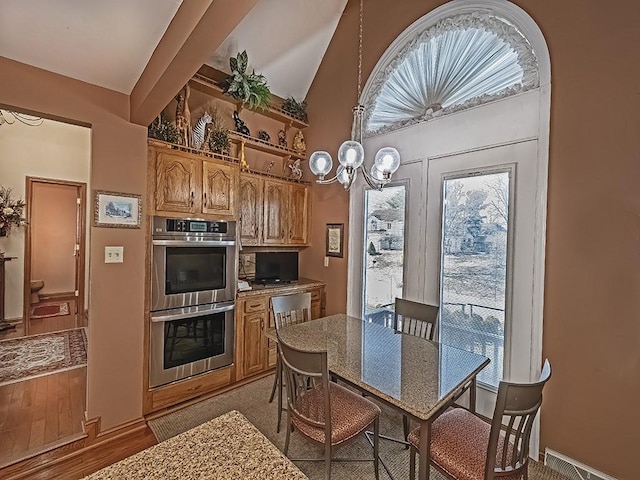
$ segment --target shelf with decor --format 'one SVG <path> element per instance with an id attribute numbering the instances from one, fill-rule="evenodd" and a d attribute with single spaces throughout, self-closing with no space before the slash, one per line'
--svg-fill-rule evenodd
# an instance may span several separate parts
<path id="1" fill-rule="evenodd" d="M 307 160 L 306 154 L 286 147 L 267 142 L 255 137 L 245 135 L 241 133 L 229 131 L 229 134 L 232 142 L 239 143 L 244 142 L 246 148 L 248 148 L 275 155 L 284 158 L 291 158 L 303 160 Z"/>
<path id="2" fill-rule="evenodd" d="M 220 84 L 221 82 L 208 77 L 200 73 L 195 73 L 191 80 L 190 84 L 193 88 L 203 93 L 230 103 L 234 104 L 237 111 L 239 112 L 244 108 L 250 108 L 244 106 L 242 101 L 234 98 L 230 95 L 226 94 Z M 263 109 L 249 109 L 260 114 L 281 122 L 285 125 L 285 130 L 291 127 L 301 129 L 308 127 L 307 123 L 290 115 L 278 107 L 273 106 Z M 210 69 L 209 72 L 213 72 L 214 75 L 219 76 L 221 72 Z"/>

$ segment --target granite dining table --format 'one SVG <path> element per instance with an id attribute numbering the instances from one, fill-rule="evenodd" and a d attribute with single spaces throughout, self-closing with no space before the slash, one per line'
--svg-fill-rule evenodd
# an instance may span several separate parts
<path id="1" fill-rule="evenodd" d="M 238 411 L 231 411 L 205 423 L 113 464 L 88 476 L 84 480 L 227 480 L 302 480 L 308 478 L 252 424 Z"/>
<path id="2" fill-rule="evenodd" d="M 429 444 L 431 423 L 457 399 L 462 392 L 469 389 L 470 395 L 469 408 L 473 411 L 475 407 L 476 375 L 491 361 L 486 357 L 447 345 L 398 332 L 391 328 L 343 314 L 339 314 L 281 328 L 276 334 L 275 328 L 267 331 L 267 337 L 302 350 L 313 351 L 327 351 L 328 367 L 331 375 L 376 398 L 407 415 L 420 425 L 419 478 L 425 480 L 429 478 Z"/>

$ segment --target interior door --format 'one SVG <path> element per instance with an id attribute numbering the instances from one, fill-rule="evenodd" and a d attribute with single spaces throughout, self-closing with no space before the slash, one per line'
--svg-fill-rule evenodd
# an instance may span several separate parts
<path id="1" fill-rule="evenodd" d="M 478 412 L 490 418 L 494 410 L 497 385 L 501 379 L 529 381 L 532 364 L 532 356 L 533 302 L 535 192 L 537 141 L 527 141 L 520 143 L 432 159 L 425 164 L 428 181 L 427 200 L 425 302 L 441 305 L 439 340 L 490 357 L 492 362 L 479 377 L 477 404 Z"/>

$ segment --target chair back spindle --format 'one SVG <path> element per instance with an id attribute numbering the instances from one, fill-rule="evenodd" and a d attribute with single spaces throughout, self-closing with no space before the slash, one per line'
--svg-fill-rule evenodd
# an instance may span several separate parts
<path id="1" fill-rule="evenodd" d="M 439 307 L 412 301 L 400 298 L 396 298 L 395 303 L 394 326 L 395 330 L 402 333 L 420 337 L 429 340 L 434 340 L 437 328 Z"/>
<path id="2" fill-rule="evenodd" d="M 295 324 L 305 322 L 310 320 L 311 301 L 311 294 L 307 292 L 299 294 L 272 297 L 271 301 L 276 329 Z"/>

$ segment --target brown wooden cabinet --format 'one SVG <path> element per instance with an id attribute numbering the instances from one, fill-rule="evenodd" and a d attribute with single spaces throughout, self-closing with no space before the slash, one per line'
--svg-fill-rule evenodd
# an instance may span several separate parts
<path id="1" fill-rule="evenodd" d="M 309 213 L 309 187 L 299 184 L 289 184 L 288 207 L 288 232 L 287 243 L 291 245 L 307 245 L 309 242 L 309 226 L 310 222 Z"/>
<path id="2" fill-rule="evenodd" d="M 263 194 L 263 178 L 259 176 L 248 174 L 241 174 L 240 181 L 238 207 L 240 224 L 238 228 L 241 242 L 243 246 L 253 246 L 261 244 L 262 236 L 262 216 Z"/>
<path id="3" fill-rule="evenodd" d="M 282 181 L 268 179 L 264 179 L 263 226 L 263 236 L 262 243 L 265 245 L 285 245 L 287 242 L 287 236 L 288 218 L 287 214 L 288 200 L 288 184 Z"/>
<path id="4" fill-rule="evenodd" d="M 270 289 L 261 295 L 252 294 L 247 297 L 242 297 L 237 301 L 236 320 L 242 326 L 243 338 L 237 343 L 240 347 L 238 358 L 239 365 L 236 371 L 237 380 L 263 372 L 275 366 L 277 351 L 276 344 L 264 336 L 267 329 L 274 327 L 273 317 L 269 308 L 271 296 L 310 292 L 312 297 L 311 312 L 312 319 L 320 318 L 324 313 L 324 285 L 314 285 L 310 286 L 300 285 Z"/>
<path id="5" fill-rule="evenodd" d="M 272 246 L 305 246 L 309 244 L 310 211 L 309 192 L 309 186 L 254 175 L 241 173 L 238 206 L 240 217 L 240 233 L 242 245 L 253 246 L 267 245 Z"/>
<path id="6" fill-rule="evenodd" d="M 202 164 L 202 186 L 203 190 L 202 205 L 201 213 L 222 216 L 235 216 L 238 169 L 236 165 L 227 163 L 204 160 Z"/>
<path id="7" fill-rule="evenodd" d="M 175 150 L 168 144 L 150 139 L 148 153 L 149 161 L 150 201 L 153 197 L 151 214 L 164 214 L 170 216 L 177 213 L 186 214 L 202 214 L 211 218 L 236 218 L 239 164 L 207 156 L 202 156 L 186 151 Z"/>
<path id="8" fill-rule="evenodd" d="M 173 152 L 158 152 L 155 164 L 155 206 L 156 210 L 169 212 L 192 213 L 194 209 L 197 185 L 198 164 L 196 160 Z"/>

